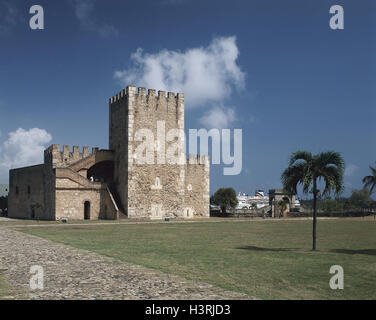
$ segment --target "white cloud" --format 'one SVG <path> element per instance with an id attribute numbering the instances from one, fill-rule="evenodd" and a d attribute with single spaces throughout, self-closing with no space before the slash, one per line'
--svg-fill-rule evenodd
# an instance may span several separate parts
<path id="1" fill-rule="evenodd" d="M 345 169 L 344 176 L 348 177 L 351 176 L 359 169 L 358 166 L 357 166 L 353 164 L 348 164 Z"/>
<path id="2" fill-rule="evenodd" d="M 9 35 L 11 31 L 15 26 L 17 23 L 17 10 L 15 6 L 8 1 L 1 1 L 0 4 L 0 36 L 4 36 Z"/>
<path id="3" fill-rule="evenodd" d="M 208 47 L 190 48 L 184 52 L 167 50 L 163 50 L 157 53 L 152 54 L 146 53 L 140 48 L 131 55 L 132 66 L 125 70 L 119 70 L 115 72 L 114 77 L 120 81 L 123 86 L 132 84 L 153 89 L 185 93 L 186 107 L 210 106 L 214 103 L 219 103 L 229 98 L 234 87 L 244 88 L 245 74 L 237 63 L 239 52 L 236 42 L 236 36 L 224 37 L 214 38 Z"/>
<path id="4" fill-rule="evenodd" d="M 3 180 L 7 179 L 9 169 L 43 163 L 44 150 L 46 146 L 52 139 L 51 135 L 45 129 L 34 128 L 27 130 L 20 128 L 15 131 L 8 133 L 8 139 L 4 142 L 0 148 L 0 179 Z"/>
<path id="5" fill-rule="evenodd" d="M 73 2 L 74 6 L 75 14 L 80 23 L 82 27 L 88 30 L 98 33 L 102 37 L 106 38 L 112 36 L 118 36 L 119 32 L 113 25 L 109 24 L 102 24 L 97 22 L 94 16 L 94 8 L 95 0 L 76 0 Z"/>
<path id="6" fill-rule="evenodd" d="M 230 128 L 231 126 L 236 120 L 235 110 L 233 108 L 216 106 L 212 108 L 203 115 L 199 120 L 200 123 L 208 129 L 215 128 L 219 129 Z"/>

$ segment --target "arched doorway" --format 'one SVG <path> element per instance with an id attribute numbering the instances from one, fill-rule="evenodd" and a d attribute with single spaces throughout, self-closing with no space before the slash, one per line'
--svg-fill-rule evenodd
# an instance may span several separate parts
<path id="1" fill-rule="evenodd" d="M 85 201 L 84 206 L 84 218 L 85 220 L 89 220 L 90 218 L 90 203 L 89 201 Z"/>

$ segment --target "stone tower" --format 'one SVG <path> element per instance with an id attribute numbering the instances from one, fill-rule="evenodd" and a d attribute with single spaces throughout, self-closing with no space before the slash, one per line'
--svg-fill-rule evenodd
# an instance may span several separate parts
<path id="1" fill-rule="evenodd" d="M 208 156 L 193 156 L 187 161 L 185 153 L 184 128 L 184 95 L 180 93 L 176 95 L 171 92 L 158 91 L 149 89 L 147 93 L 145 88 L 128 87 L 109 100 L 109 147 L 115 153 L 114 181 L 122 207 L 129 218 L 147 217 L 151 218 L 209 216 L 209 161 Z M 143 145 L 146 149 L 142 154 L 147 160 L 141 161 L 139 151 L 143 149 Z"/>

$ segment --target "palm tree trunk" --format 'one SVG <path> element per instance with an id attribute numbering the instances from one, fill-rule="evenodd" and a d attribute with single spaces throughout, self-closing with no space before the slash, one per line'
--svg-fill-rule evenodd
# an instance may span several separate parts
<path id="1" fill-rule="evenodd" d="M 317 216 L 317 193 L 316 178 L 314 178 L 313 183 L 313 235 L 312 233 L 313 239 L 313 245 L 312 249 L 313 251 L 316 250 L 316 234 Z"/>

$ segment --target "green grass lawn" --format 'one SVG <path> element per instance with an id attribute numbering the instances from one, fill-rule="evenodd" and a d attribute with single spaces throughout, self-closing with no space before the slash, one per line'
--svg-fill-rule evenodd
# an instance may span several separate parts
<path id="1" fill-rule="evenodd" d="M 261 299 L 376 299 L 376 220 L 348 219 L 318 220 L 318 239 L 316 252 L 311 251 L 311 236 L 312 222 L 308 220 L 274 220 L 238 222 L 233 221 L 223 222 L 170 223 L 154 224 L 118 224 L 77 226 L 20 228 L 21 231 L 79 248 L 85 249 L 118 259 L 175 274 L 194 280 L 207 282 L 223 288 L 246 293 Z M 332 265 L 341 265 L 344 269 L 344 290 L 330 290 L 329 285 L 329 270 Z"/>

